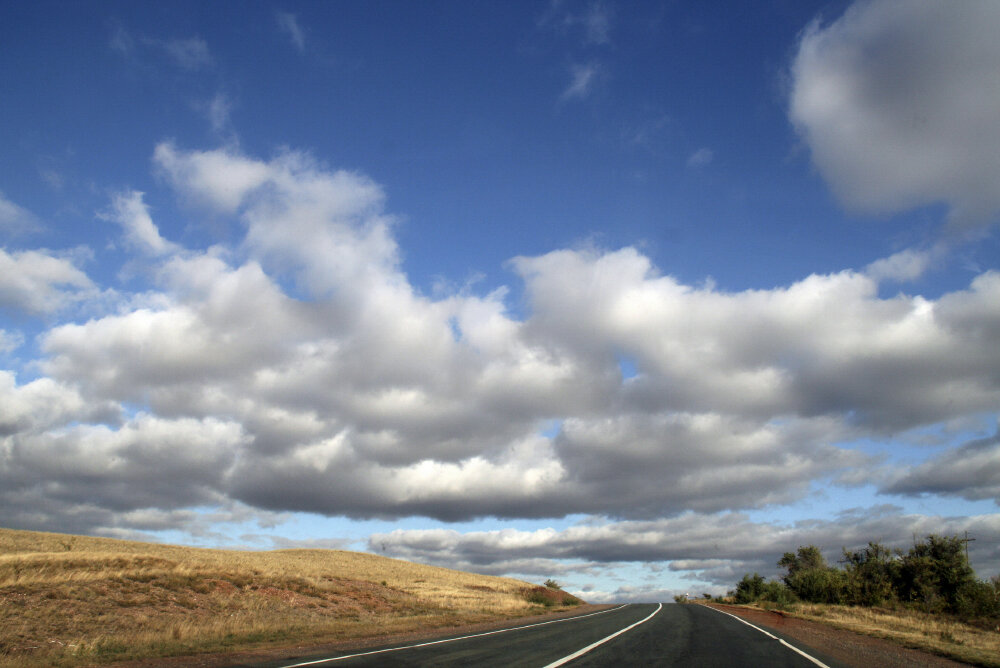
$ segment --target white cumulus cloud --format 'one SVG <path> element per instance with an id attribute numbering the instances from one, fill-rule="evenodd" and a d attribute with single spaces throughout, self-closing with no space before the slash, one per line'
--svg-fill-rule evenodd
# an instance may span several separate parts
<path id="1" fill-rule="evenodd" d="M 1000 404 L 1000 276 L 989 271 L 968 286 L 932 299 L 917 294 L 880 298 L 873 269 L 813 275 L 774 289 L 727 292 L 710 285 L 689 285 L 663 272 L 638 250 L 564 250 L 512 260 L 509 266 L 523 283 L 527 316 L 512 315 L 503 286 L 481 296 L 464 291 L 428 297 L 414 287 L 403 270 L 382 187 L 362 174 L 328 168 L 300 152 L 284 151 L 266 161 L 228 149 L 198 151 L 161 144 L 153 160 L 179 198 L 197 204 L 191 216 L 228 217 L 242 233 L 233 248 L 181 249 L 161 237 L 138 192 L 118 194 L 109 213 L 140 253 L 154 257 L 147 290 L 85 320 L 54 320 L 37 336 L 40 378 L 21 384 L 10 374 L 2 445 L 11 492 L 3 506 L 26 527 L 71 526 L 95 531 L 142 530 L 140 523 L 192 525 L 184 510 L 195 504 L 235 505 L 273 513 L 300 511 L 362 518 L 422 515 L 447 520 L 589 514 L 634 521 L 656 521 L 694 510 L 707 515 L 786 504 L 809 494 L 814 481 L 878 485 L 902 472 L 851 445 L 990 411 Z M 68 260 L 41 250 L 0 254 L 11 270 L 0 273 L 0 295 L 23 309 L 52 313 L 67 300 L 97 298 L 96 286 Z M 956 466 L 947 485 L 915 475 L 903 493 L 964 494 L 962 480 L 988 494 L 992 487 Z M 626 559 L 626 555 L 513 553 L 524 569 L 535 559 Z M 55 470 L 34 452 L 81 462 L 80 468 Z M 158 466 L 166 479 L 190 475 L 182 485 L 149 483 Z M 58 480 L 60 495 L 46 496 L 46 480 Z M 631 360 L 635 373 L 622 374 L 621 356 Z M 36 396 L 46 396 L 46 410 L 34 413 Z M 630 540 L 627 554 L 642 554 L 645 547 Z M 100 471 L 82 462 L 91 449 Z"/>
<path id="2" fill-rule="evenodd" d="M 816 166 L 846 206 L 863 211 L 893 212 L 938 202 L 948 203 L 954 223 L 977 224 L 993 220 L 1000 206 L 1000 42 L 995 37 L 1000 25 L 1000 4 L 986 0 L 952 3 L 929 0 L 877 0 L 853 4 L 843 16 L 828 25 L 814 24 L 804 33 L 792 69 L 790 115 L 811 150 Z"/>
<path id="3" fill-rule="evenodd" d="M 99 214 L 101 218 L 119 224 L 125 232 L 126 241 L 134 248 L 143 253 L 156 256 L 176 251 L 176 246 L 162 238 L 157 227 L 151 218 L 148 208 L 143 200 L 143 193 L 136 191 L 126 191 L 113 196 L 110 210 Z"/>
<path id="4" fill-rule="evenodd" d="M 97 288 L 84 272 L 76 266 L 73 257 L 46 250 L 29 250 L 8 252 L 0 247 L 0 307 L 31 313 L 46 313 L 56 311 L 76 301 L 94 296 Z"/>

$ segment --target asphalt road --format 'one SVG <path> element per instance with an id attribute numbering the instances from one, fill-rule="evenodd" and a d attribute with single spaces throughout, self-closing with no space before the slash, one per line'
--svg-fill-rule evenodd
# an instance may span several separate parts
<path id="1" fill-rule="evenodd" d="M 782 640 L 721 612 L 698 605 L 635 604 L 575 617 L 521 626 L 513 629 L 427 641 L 411 645 L 368 649 L 361 653 L 305 657 L 280 664 L 286 668 L 311 666 L 332 668 L 366 666 L 528 666 L 539 668 L 565 665 L 573 668 L 615 666 L 689 666 L 814 668 L 818 665 L 839 668 L 838 664 L 805 648 L 793 648 Z"/>

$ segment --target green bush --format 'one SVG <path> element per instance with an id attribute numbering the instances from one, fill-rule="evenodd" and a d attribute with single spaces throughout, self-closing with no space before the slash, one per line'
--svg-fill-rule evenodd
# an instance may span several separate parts
<path id="1" fill-rule="evenodd" d="M 737 585 L 734 594 L 734 599 L 736 603 L 744 604 L 755 602 L 760 599 L 763 595 L 766 583 L 765 579 L 755 572 L 752 576 L 746 573 Z"/>
<path id="2" fill-rule="evenodd" d="M 919 607 L 928 612 L 944 612 L 956 614 L 969 620 L 992 621 L 989 625 L 992 629 L 1000 619 L 1000 575 L 988 582 L 977 580 L 967 558 L 963 538 L 929 535 L 924 542 L 917 544 L 906 554 L 873 541 L 858 551 L 843 550 L 843 569 L 828 566 L 819 549 L 814 546 L 800 546 L 796 552 L 786 552 L 776 564 L 787 570 L 781 582 L 769 582 L 757 573 L 745 575 L 729 595 L 738 603 L 764 602 L 784 606 L 799 600 L 816 603 L 874 606 L 903 604 Z"/>
<path id="3" fill-rule="evenodd" d="M 1000 576 L 996 576 L 988 582 L 977 580 L 965 583 L 959 590 L 956 599 L 956 613 L 967 619 L 1000 619 Z"/>
<path id="4" fill-rule="evenodd" d="M 896 584 L 899 579 L 900 566 L 898 553 L 878 543 L 869 542 L 868 547 L 852 552 L 844 551 L 844 560 L 846 564 L 846 603 L 871 607 L 886 604 L 896 599 Z"/>
<path id="5" fill-rule="evenodd" d="M 844 572 L 834 568 L 827 567 L 820 569 L 816 569 L 800 572 L 790 579 L 789 588 L 802 600 L 813 603 L 836 604 L 842 604 L 846 600 L 847 584 L 847 578 Z"/>
<path id="6" fill-rule="evenodd" d="M 556 601 L 555 597 L 548 594 L 544 588 L 537 587 L 526 591 L 523 596 L 528 602 L 545 606 L 546 607 L 551 607 L 555 605 Z"/>
<path id="7" fill-rule="evenodd" d="M 915 545 L 901 560 L 898 578 L 898 592 L 901 600 L 919 603 L 925 610 L 933 612 L 944 610 L 955 612 L 958 608 L 960 591 L 976 584 L 975 575 L 966 558 L 963 541 L 956 536 L 946 538 L 930 534 L 925 542 Z"/>
<path id="8" fill-rule="evenodd" d="M 557 605 L 566 606 L 581 605 L 582 601 L 576 597 L 560 589 L 554 589 L 550 587 L 536 586 L 522 590 L 522 595 L 528 602 L 542 605 L 546 607 L 552 607 Z"/>
<path id="9" fill-rule="evenodd" d="M 759 600 L 777 604 L 777 606 L 783 608 L 798 601 L 797 597 L 788 587 L 779 582 L 773 581 L 765 583 L 763 591 Z"/>
<path id="10" fill-rule="evenodd" d="M 782 578 L 788 588 L 801 600 L 814 603 L 842 603 L 845 599 L 847 583 L 844 573 L 827 565 L 819 549 L 814 546 L 799 546 L 797 555 L 787 551 L 777 565 L 787 568 L 787 574 Z"/>

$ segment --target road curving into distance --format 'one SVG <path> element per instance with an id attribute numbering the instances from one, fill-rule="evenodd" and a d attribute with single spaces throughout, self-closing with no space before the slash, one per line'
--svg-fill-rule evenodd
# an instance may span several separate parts
<path id="1" fill-rule="evenodd" d="M 307 656 L 281 663 L 255 664 L 259 667 L 280 668 L 383 666 L 531 666 L 537 668 L 619 666 L 691 666 L 803 668 L 845 668 L 839 664 L 726 613 L 699 605 L 631 604 L 591 613 L 469 635 L 447 637 L 405 645 L 379 647 L 337 655 Z"/>

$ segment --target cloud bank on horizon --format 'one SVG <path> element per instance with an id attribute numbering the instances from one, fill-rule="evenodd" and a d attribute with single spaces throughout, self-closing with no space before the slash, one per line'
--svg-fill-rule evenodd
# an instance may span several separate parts
<path id="1" fill-rule="evenodd" d="M 235 142 L 200 148 L 164 138 L 147 149 L 156 185 L 180 203 L 185 229 L 226 229 L 212 244 L 170 234 L 143 190 L 116 188 L 93 216 L 122 259 L 117 275 L 100 276 L 88 269 L 111 252 L 94 240 L 58 248 L 30 247 L 31 229 L 52 225 L 6 191 L 0 195 L 0 326 L 0 524 L 11 527 L 129 536 L 168 530 L 209 533 L 214 522 L 250 520 L 272 527 L 294 512 L 357 519 L 422 517 L 445 523 L 499 518 L 512 527 L 458 530 L 439 525 L 373 534 L 368 547 L 396 556 L 492 573 L 561 574 L 580 584 L 630 561 L 682 575 L 698 585 L 723 590 L 747 571 L 768 570 L 780 552 L 810 542 L 831 550 L 877 539 L 897 544 L 916 534 L 973 532 L 972 559 L 984 575 L 1000 571 L 1000 428 L 1000 274 L 996 265 L 974 268 L 967 283 L 924 295 L 904 289 L 943 260 L 994 234 L 1000 208 L 1000 47 L 992 37 L 1000 23 L 997 4 L 879 1 L 854 4 L 834 21 L 806 26 L 789 67 L 788 117 L 819 173 L 845 207 L 889 215 L 932 204 L 947 207 L 933 243 L 897 249 L 866 265 L 810 274 L 771 288 L 728 289 L 671 275 L 638 243 L 615 248 L 583 244 L 509 258 L 512 285 L 424 290 L 406 272 L 398 217 L 376 177 L 329 166 L 308 151 L 288 147 L 258 155 Z M 597 60 L 612 39 L 615 13 L 594 2 L 582 15 L 545 13 L 535 29 L 578 34 L 592 60 L 572 63 L 569 87 L 552 89 L 556 107 L 585 103 L 614 68 Z M 129 58 L 140 48 L 163 54 L 182 70 L 208 70 L 219 61 L 208 38 L 131 37 L 119 27 L 112 45 Z M 870 509 L 831 502 L 812 519 L 764 520 L 768 512 L 855 494 L 883 499 Z M 305 56 L 317 35 L 295 13 L 279 12 L 269 26 Z M 655 598 L 671 587 L 654 584 L 615 591 L 577 586 L 589 600 Z M 517 521 L 584 516 L 564 529 L 517 529 Z M 920 514 L 905 505 L 912 499 L 940 500 L 948 510 Z M 708 169 L 726 154 L 702 147 L 699 168 Z"/>

